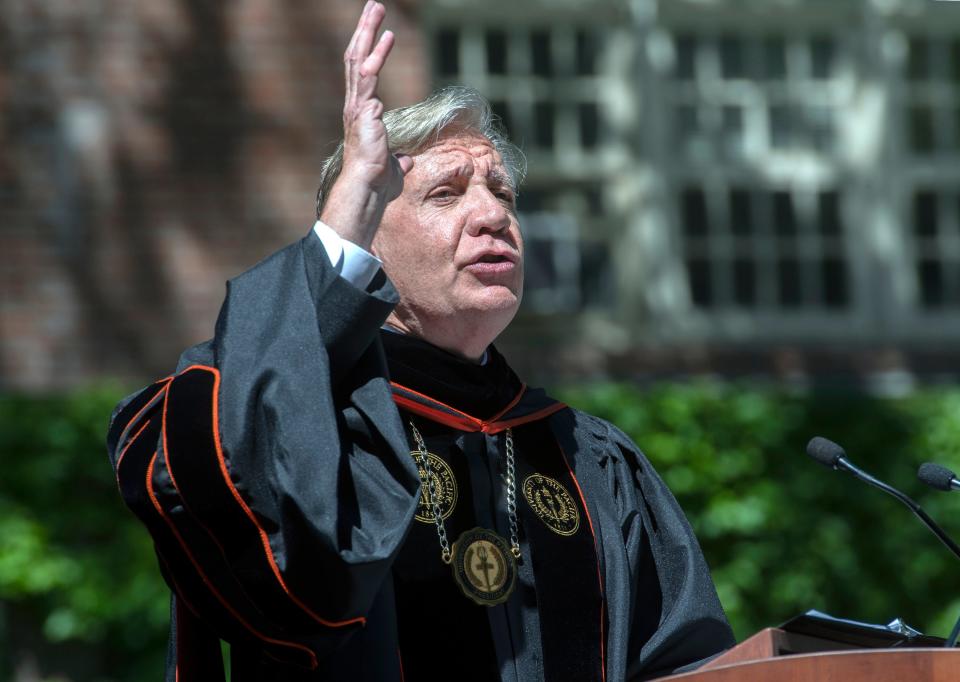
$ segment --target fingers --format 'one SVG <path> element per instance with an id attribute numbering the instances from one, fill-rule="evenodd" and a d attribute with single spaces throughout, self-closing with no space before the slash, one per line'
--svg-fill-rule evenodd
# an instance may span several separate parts
<path id="1" fill-rule="evenodd" d="M 344 53 L 344 60 L 349 66 L 350 62 L 358 63 L 363 61 L 370 53 L 377 33 L 383 20 L 386 11 L 383 5 L 372 0 L 367 2 L 357 24 L 356 28 Z"/>
<path id="2" fill-rule="evenodd" d="M 385 7 L 380 3 L 373 0 L 368 0 L 358 21 L 356 29 L 344 54 L 345 74 L 345 103 L 363 101 L 375 96 L 377 77 L 383 67 L 395 41 L 395 35 L 390 31 L 385 31 L 374 44 L 375 39 L 386 13 Z"/>
<path id="3" fill-rule="evenodd" d="M 389 30 L 384 32 L 371 54 L 366 58 L 361 66 L 360 71 L 361 77 L 377 76 L 382 68 L 395 42 L 394 34 Z"/>
<path id="4" fill-rule="evenodd" d="M 369 55 L 373 46 L 376 35 L 384 18 L 386 11 L 384 6 L 378 2 L 371 2 L 366 6 L 358 24 L 358 28 L 356 32 L 357 40 L 354 46 L 355 54 L 360 62 Z"/>

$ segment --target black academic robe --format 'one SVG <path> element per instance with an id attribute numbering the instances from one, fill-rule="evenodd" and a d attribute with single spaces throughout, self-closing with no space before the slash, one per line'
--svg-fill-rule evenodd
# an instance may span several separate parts
<path id="1" fill-rule="evenodd" d="M 107 444 L 123 499 L 153 535 L 160 568 L 174 595 L 167 679 L 182 682 L 223 679 L 218 639 L 231 641 L 233 680 L 412 680 L 498 677 L 505 680 L 568 679 L 563 666 L 582 665 L 582 679 L 644 679 L 686 669 L 734 644 L 697 541 L 676 501 L 639 449 L 613 425 L 553 401 L 541 392 L 521 387 L 500 410 L 476 414 L 468 397 L 457 407 L 436 398 L 438 383 L 390 382 L 379 330 L 398 298 L 382 272 L 364 292 L 339 277 L 313 233 L 231 281 L 213 339 L 184 352 L 176 372 L 120 403 L 112 421 Z M 415 520 L 420 502 L 420 474 L 411 453 L 410 423 L 422 431 L 431 454 L 467 468 L 452 472 L 462 501 L 449 519 L 452 541 L 467 523 L 509 534 L 502 481 L 504 443 L 508 427 L 516 440 L 521 559 L 516 590 L 505 605 L 477 606 L 447 589 L 433 523 Z M 579 527 L 568 537 L 519 487 L 546 478 L 576 511 Z"/>

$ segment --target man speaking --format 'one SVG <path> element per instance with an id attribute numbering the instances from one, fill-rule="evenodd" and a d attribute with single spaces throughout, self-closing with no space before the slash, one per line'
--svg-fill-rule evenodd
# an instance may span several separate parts
<path id="1" fill-rule="evenodd" d="M 308 235 L 231 281 L 212 339 L 183 353 L 177 372 L 120 403 L 107 440 L 123 498 L 151 532 L 162 572 L 174 595 L 167 680 L 223 680 L 219 639 L 231 643 L 232 680 L 432 680 L 589 681 L 645 679 L 686 669 L 734 644 L 697 541 L 675 500 L 638 448 L 613 425 L 568 407 L 523 384 L 492 344 L 519 309 L 523 283 L 523 241 L 514 205 L 524 158 L 504 137 L 484 99 L 467 88 L 447 88 L 412 106 L 385 113 L 376 85 L 395 39 L 388 30 L 377 38 L 385 12 L 381 4 L 368 1 L 345 55 L 344 143 L 322 168 L 318 221 Z"/>

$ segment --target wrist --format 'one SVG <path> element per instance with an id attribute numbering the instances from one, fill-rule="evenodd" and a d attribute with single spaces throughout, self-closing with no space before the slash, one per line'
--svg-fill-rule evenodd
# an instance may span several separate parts
<path id="1" fill-rule="evenodd" d="M 361 179 L 340 174 L 324 204 L 320 219 L 334 230 L 340 237 L 368 250 L 381 220 L 386 204 L 386 197 L 384 192 Z"/>

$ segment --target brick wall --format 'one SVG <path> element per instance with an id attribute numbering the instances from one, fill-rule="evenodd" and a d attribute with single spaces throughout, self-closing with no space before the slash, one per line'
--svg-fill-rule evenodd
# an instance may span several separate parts
<path id="1" fill-rule="evenodd" d="M 134 381 L 170 372 L 181 349 L 209 337 L 224 290 L 224 281 L 307 231 L 312 222 L 318 166 L 339 136 L 342 93 L 342 54 L 363 4 L 360 0 L 326 0 L 312 3 L 240 0 L 228 3 L 198 0 L 0 0 L 0 388 L 55 389 L 107 376 Z M 388 3 L 388 25 L 399 38 L 381 85 L 387 107 L 412 103 L 427 93 L 429 76 L 415 0 Z"/>

